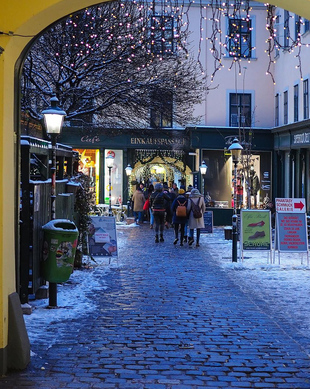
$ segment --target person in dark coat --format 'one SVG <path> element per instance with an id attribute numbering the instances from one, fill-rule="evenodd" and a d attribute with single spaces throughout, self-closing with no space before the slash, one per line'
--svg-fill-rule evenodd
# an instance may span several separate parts
<path id="1" fill-rule="evenodd" d="M 172 221 L 174 225 L 175 238 L 173 244 L 176 245 L 179 239 L 178 240 L 179 234 L 179 228 L 180 230 L 180 246 L 183 246 L 184 236 L 185 225 L 187 221 L 187 217 L 178 217 L 176 214 L 177 207 L 180 205 L 185 205 L 186 209 L 187 207 L 188 200 L 185 196 L 185 190 L 181 187 L 178 192 L 179 193 L 177 197 L 174 200 L 171 207 L 172 213 L 173 214 Z"/>
<path id="2" fill-rule="evenodd" d="M 171 208 L 172 200 L 174 199 L 169 191 L 169 188 L 167 183 L 164 183 L 163 186 L 163 192 L 168 196 L 169 200 L 166 201 L 166 216 L 165 225 L 167 229 L 169 229 L 171 225 L 172 221 L 172 217 Z"/>
<path id="3" fill-rule="evenodd" d="M 155 242 L 156 243 L 160 242 L 164 242 L 164 238 L 163 235 L 165 219 L 166 209 L 166 205 L 170 200 L 169 196 L 163 192 L 163 187 L 161 183 L 156 183 L 154 192 L 150 195 L 150 206 L 152 210 L 154 217 Z M 160 233 L 160 239 L 158 238 Z"/>

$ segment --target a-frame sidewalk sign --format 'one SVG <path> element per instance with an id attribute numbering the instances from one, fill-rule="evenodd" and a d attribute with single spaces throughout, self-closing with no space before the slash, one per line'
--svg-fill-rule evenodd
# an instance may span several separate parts
<path id="1" fill-rule="evenodd" d="M 241 210 L 241 223 L 240 246 L 242 262 L 244 258 L 244 251 L 266 251 L 268 255 L 267 262 L 272 260 L 272 256 L 271 219 L 271 215 L 269 210 Z"/>
<path id="2" fill-rule="evenodd" d="M 308 241 L 307 224 L 306 207 L 305 198 L 276 198 L 275 201 L 276 208 L 275 241 L 275 251 L 278 250 L 278 262 L 280 265 L 280 253 L 287 252 L 307 253 L 307 266 L 309 266 Z M 303 264 L 303 255 L 300 263 Z M 275 261 L 275 254 L 274 256 L 274 263 Z"/>

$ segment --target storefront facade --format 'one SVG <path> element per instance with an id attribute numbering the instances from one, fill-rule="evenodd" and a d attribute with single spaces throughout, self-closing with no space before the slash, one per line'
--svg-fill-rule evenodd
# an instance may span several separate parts
<path id="1" fill-rule="evenodd" d="M 167 182 L 170 187 L 174 181 L 178 187 L 182 184 L 187 186 L 191 184 L 196 187 L 206 196 L 210 196 L 212 200 L 212 206 L 218 208 L 232 208 L 233 178 L 233 169 L 230 155 L 227 150 L 234 138 L 238 137 L 245 150 L 245 158 L 238 168 L 240 175 L 238 183 L 239 187 L 238 207 L 248 207 L 250 201 L 252 207 L 261 207 L 266 196 L 272 198 L 271 186 L 272 172 L 272 149 L 273 143 L 271 130 L 261 129 L 239 132 L 237 128 L 193 127 L 177 130 L 114 130 L 99 129 L 90 131 L 85 136 L 85 129 L 73 127 L 65 127 L 60 141 L 71 146 L 80 153 L 80 171 L 92 176 L 92 184 L 96 191 L 96 203 L 109 203 L 109 172 L 105 162 L 107 155 L 113 152 L 114 162 L 111 172 L 111 189 L 112 205 L 126 204 L 135 189 L 136 185 L 142 183 L 146 186 L 160 182 Z M 248 181 L 244 170 L 251 167 L 259 186 L 254 185 L 255 178 L 251 183 L 251 194 L 248 190 Z M 202 177 L 199 171 L 199 167 L 203 159 L 208 167 L 206 175 Z M 124 170 L 129 163 L 132 168 L 132 174 L 128 179 Z"/>
<path id="2" fill-rule="evenodd" d="M 96 189 L 96 203 L 109 203 L 109 170 L 105 162 L 108 154 L 113 154 L 114 162 L 111 171 L 111 195 L 112 205 L 126 204 L 135 189 L 136 185 L 142 183 L 146 186 L 160 182 L 166 182 L 171 186 L 173 182 L 186 185 L 192 183 L 191 174 L 194 168 L 192 158 L 188 155 L 191 150 L 188 131 L 183 129 L 177 130 L 133 130 L 111 130 L 101 129 L 89 131 L 85 136 L 85 129 L 74 127 L 65 127 L 61 137 L 61 142 L 72 146 L 80 155 L 80 163 L 79 170 L 92 177 L 92 186 Z M 131 176 L 127 178 L 125 171 L 128 164 L 133 168 Z"/>
<path id="3" fill-rule="evenodd" d="M 248 129 L 240 131 L 236 128 L 222 127 L 193 127 L 189 129 L 192 148 L 200 148 L 200 161 L 204 160 L 208 168 L 207 172 L 202 183 L 203 185 L 202 191 L 206 194 L 211 197 L 212 205 L 216 208 L 232 208 L 233 180 L 233 167 L 231 157 L 228 149 L 235 137 L 238 139 L 244 150 L 242 159 L 238 165 L 238 174 L 237 178 L 238 194 L 238 208 L 249 208 L 251 203 L 251 208 L 262 208 L 264 199 L 267 196 L 272 199 L 272 188 L 271 184 L 272 176 L 272 135 L 270 130 L 264 129 L 258 129 L 252 130 Z"/>
<path id="4" fill-rule="evenodd" d="M 275 197 L 279 197 L 306 198 L 307 212 L 309 212 L 310 196 L 310 120 L 306 120 L 302 122 L 299 122 L 282 127 L 277 128 L 272 131 L 274 136 L 274 151 L 275 149 L 274 160 L 275 172 L 276 172 L 274 184 Z"/>

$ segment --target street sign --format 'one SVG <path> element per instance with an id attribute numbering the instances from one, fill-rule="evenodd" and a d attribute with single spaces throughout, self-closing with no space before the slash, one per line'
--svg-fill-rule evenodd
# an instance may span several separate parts
<path id="1" fill-rule="evenodd" d="M 305 199 L 303 198 L 276 198 L 275 200 L 276 208 L 276 212 L 281 213 L 286 213 L 290 212 L 295 213 L 304 213 L 306 212 L 306 208 Z"/>

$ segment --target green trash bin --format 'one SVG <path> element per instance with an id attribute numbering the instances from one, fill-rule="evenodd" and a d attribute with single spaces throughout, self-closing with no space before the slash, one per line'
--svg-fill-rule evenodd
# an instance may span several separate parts
<path id="1" fill-rule="evenodd" d="M 52 283 L 58 283 L 68 281 L 73 270 L 75 253 L 76 251 L 78 235 L 78 230 L 76 226 L 72 221 L 61 219 L 56 219 L 49 222 L 42 227 L 44 232 L 43 253 L 43 275 L 44 279 Z"/>

